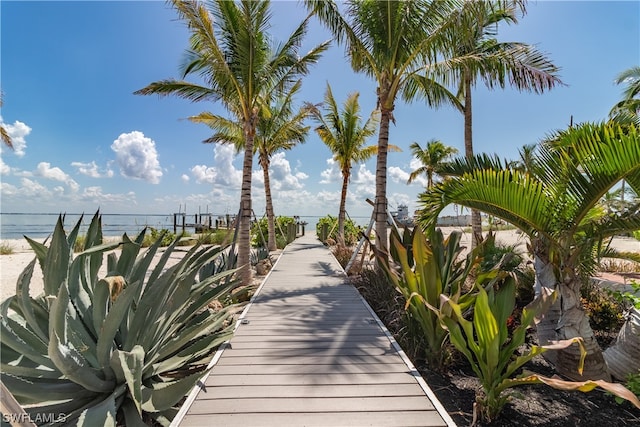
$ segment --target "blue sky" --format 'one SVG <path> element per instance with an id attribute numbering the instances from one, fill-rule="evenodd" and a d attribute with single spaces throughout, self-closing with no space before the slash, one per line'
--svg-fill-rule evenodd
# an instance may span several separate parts
<path id="1" fill-rule="evenodd" d="M 203 111 L 223 112 L 220 105 L 197 104 L 171 97 L 135 96 L 133 92 L 156 80 L 177 77 L 189 33 L 169 6 L 162 1 L 62 2 L 4 1 L 0 2 L 1 25 L 0 84 L 5 97 L 0 120 L 14 138 L 15 152 L 1 147 L 1 211 L 35 213 L 82 212 L 167 214 L 186 207 L 188 214 L 207 209 L 218 214 L 238 211 L 241 161 L 229 147 L 200 143 L 211 135 L 208 128 L 183 119 Z M 640 1 L 530 1 L 527 15 L 515 26 L 501 28 L 499 39 L 535 44 L 559 66 L 564 85 L 540 96 L 507 89 L 490 91 L 480 86 L 474 91 L 474 150 L 514 159 L 520 146 L 537 142 L 551 132 L 568 126 L 572 115 L 575 122 L 603 120 L 623 89 L 612 82 L 618 73 L 640 63 Z M 275 156 L 271 164 L 275 211 L 279 215 L 319 216 L 337 214 L 341 179 L 328 150 L 312 131 L 305 144 Z M 401 153 L 390 153 L 388 195 L 391 210 L 403 203 L 413 212 L 417 194 L 424 189 L 423 180 L 406 186 L 406 179 L 413 166 L 408 144 L 437 138 L 463 152 L 463 122 L 461 114 L 447 107 L 432 111 L 420 100 L 410 105 L 397 101 L 395 115 L 397 124 L 390 129 L 390 142 L 404 149 Z M 359 91 L 362 109 L 367 115 L 375 106 L 375 84 L 365 76 L 353 74 L 341 47 L 333 46 L 305 79 L 299 101 L 321 102 L 328 81 L 340 104 L 350 92 Z M 370 217 L 371 209 L 364 199 L 374 197 L 375 159 L 354 168 L 347 207 L 350 216 Z M 274 1 L 272 31 L 276 39 L 283 40 L 306 14 L 295 1 Z M 259 217 L 264 213 L 264 193 L 259 165 L 254 161 L 254 209 Z M 327 31 L 313 21 L 304 50 L 331 37 Z"/>

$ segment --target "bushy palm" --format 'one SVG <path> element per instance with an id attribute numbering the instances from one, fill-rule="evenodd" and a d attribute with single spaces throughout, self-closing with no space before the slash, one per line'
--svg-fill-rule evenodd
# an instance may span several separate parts
<path id="1" fill-rule="evenodd" d="M 431 191 L 419 195 L 423 207 L 421 221 L 423 226 L 434 226 L 438 215 L 444 207 L 452 203 L 480 210 L 511 223 L 530 236 L 538 293 L 544 288 L 557 289 L 561 297 L 558 322 L 546 325 L 551 335 L 544 336 L 539 324 L 538 334 L 542 345 L 555 338 L 566 339 L 583 337 L 588 354 L 583 377 L 592 379 L 608 378 L 606 365 L 580 302 L 580 288 L 595 267 L 597 249 L 602 241 L 618 233 L 640 229 L 640 204 L 619 212 L 604 216 L 596 216 L 593 209 L 610 189 L 624 179 L 635 189 L 640 188 L 640 144 L 637 128 L 608 124 L 583 124 L 554 134 L 537 148 L 534 171 L 526 172 L 507 167 L 500 159 L 484 156 L 477 156 L 471 159 L 457 159 L 444 169 L 452 177 L 437 185 Z M 557 352 L 556 367 L 560 373 L 573 377 L 578 356 L 574 347 Z M 548 312 L 545 317 L 548 321 L 554 319 Z"/>
<path id="2" fill-rule="evenodd" d="M 174 95 L 193 101 L 205 101 L 220 102 L 242 126 L 242 134 L 244 139 L 243 176 L 241 188 L 241 208 L 238 244 L 238 262 L 242 270 L 242 284 L 249 285 L 251 281 L 251 271 L 249 267 L 250 245 L 250 224 L 252 216 L 251 183 L 255 135 L 260 112 L 274 95 L 293 86 L 300 76 L 308 73 L 310 65 L 314 64 L 329 44 L 324 42 L 304 55 L 299 55 L 300 48 L 307 30 L 308 20 L 304 20 L 284 43 L 278 44 L 272 43 L 268 32 L 270 16 L 270 1 L 238 1 L 217 0 L 208 2 L 171 0 L 181 19 L 185 21 L 191 34 L 189 50 L 181 70 L 182 77 L 195 76 L 203 81 L 205 85 L 172 79 L 155 82 L 134 93 L 145 95 Z M 219 115 L 208 112 L 189 118 L 195 122 L 208 122 Z"/>
<path id="3" fill-rule="evenodd" d="M 340 111 L 329 84 L 327 84 L 324 100 L 324 105 L 322 110 L 312 105 L 308 105 L 312 118 L 318 125 L 315 130 L 322 141 L 331 151 L 340 168 L 343 179 L 338 220 L 338 240 L 344 245 L 344 232 L 347 192 L 353 164 L 357 162 L 363 162 L 375 155 L 377 149 L 375 145 L 365 146 L 367 139 L 375 133 L 379 119 L 379 115 L 377 111 L 372 112 L 366 122 L 362 123 L 362 118 L 360 114 L 359 92 L 350 93 L 342 106 L 344 110 Z"/>
<path id="4" fill-rule="evenodd" d="M 616 84 L 627 84 L 623 92 L 623 98 L 614 106 L 610 112 L 610 119 L 623 123 L 632 123 L 640 127 L 640 66 L 636 66 L 624 71 L 618 75 L 615 81 Z"/>
<path id="5" fill-rule="evenodd" d="M 508 84 L 517 89 L 541 93 L 562 83 L 558 76 L 559 69 L 541 52 L 534 46 L 519 42 L 504 42 L 497 39 L 499 24 L 518 24 L 518 14 L 526 14 L 526 0 L 478 0 L 471 2 L 466 2 L 460 12 L 460 27 L 466 28 L 453 41 L 453 50 L 458 57 L 470 57 L 474 59 L 456 63 L 447 75 L 427 77 L 433 79 L 421 89 L 429 91 L 425 95 L 431 105 L 436 106 L 449 102 L 464 115 L 464 136 L 465 156 L 473 158 L 472 89 L 481 80 L 490 90 L 496 86 L 503 88 Z M 472 209 L 472 244 L 477 244 L 482 235 L 481 219 L 478 210 Z M 456 87 L 455 93 L 448 90 L 450 83 Z"/>
<path id="6" fill-rule="evenodd" d="M 166 267 L 178 239 L 168 247 L 154 267 L 149 267 L 160 246 L 160 239 L 144 253 L 139 254 L 145 231 L 132 241 L 125 234 L 120 242 L 103 245 L 100 215 L 95 214 L 85 238 L 85 250 L 74 257 L 72 252 L 82 220 L 66 235 L 60 217 L 48 246 L 28 239 L 36 257 L 21 274 L 16 285 L 16 295 L 0 304 L 1 381 L 25 408 L 32 419 L 50 419 L 50 414 L 62 414 L 59 423 L 92 426 L 138 426 L 153 422 L 168 425 L 177 412 L 179 402 L 205 373 L 210 359 L 218 346 L 230 337 L 233 331 L 233 307 L 215 311 L 207 306 L 214 299 L 223 300 L 237 283 L 224 263 L 215 263 L 222 249 L 193 247 L 176 265 Z M 30 296 L 30 284 L 36 262 L 41 265 L 45 292 L 34 297 Z M 99 274 L 105 252 L 121 247 L 120 257 L 114 252 L 108 253 L 106 275 Z M 197 280 L 203 266 L 212 263 L 210 274 Z"/>
<path id="7" fill-rule="evenodd" d="M 454 68 L 455 64 L 465 60 L 473 62 L 477 59 L 473 55 L 458 57 L 452 47 L 451 40 L 461 37 L 466 28 L 459 26 L 461 1 L 406 0 L 402 1 L 350 0 L 343 3 L 340 9 L 334 1 L 316 0 L 306 0 L 306 4 L 333 33 L 338 43 L 344 45 L 354 71 L 368 76 L 376 82 L 377 103 L 381 116 L 380 120 L 377 151 L 375 213 L 378 247 L 382 250 L 387 248 L 387 211 L 386 188 L 387 155 L 389 144 L 389 124 L 395 121 L 394 112 L 396 100 L 400 97 L 409 102 L 419 96 L 419 89 L 424 88 L 423 93 L 430 93 L 432 85 L 424 78 L 425 74 L 435 73 L 441 75 Z"/>
<path id="8" fill-rule="evenodd" d="M 433 177 L 450 157 L 458 152 L 457 148 L 446 146 L 440 141 L 433 139 L 428 141 L 424 150 L 417 142 L 413 142 L 410 146 L 413 155 L 422 165 L 411 172 L 408 179 L 407 183 L 411 183 L 419 176 L 423 174 L 427 176 L 427 189 L 433 188 Z"/>

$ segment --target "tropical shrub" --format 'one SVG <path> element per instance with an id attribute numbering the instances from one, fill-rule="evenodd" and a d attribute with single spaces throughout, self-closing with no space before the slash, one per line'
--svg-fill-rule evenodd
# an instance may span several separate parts
<path id="1" fill-rule="evenodd" d="M 521 355 L 519 349 L 525 342 L 527 328 L 532 324 L 535 317 L 546 310 L 555 298 L 556 293 L 537 299 L 521 312 L 519 324 L 510 334 L 507 322 L 515 307 L 515 279 L 508 277 L 497 287 L 486 287 L 478 286 L 473 312 L 473 320 L 466 320 L 464 313 L 464 307 L 443 294 L 441 307 L 434 307 L 419 297 L 422 302 L 438 315 L 443 327 L 449 331 L 452 344 L 465 356 L 481 383 L 482 393 L 477 394 L 474 416 L 479 416 L 482 420 L 490 422 L 498 416 L 510 396 L 505 392 L 510 388 L 520 385 L 544 383 L 556 389 L 590 391 L 598 386 L 631 402 L 640 409 L 640 403 L 636 396 L 622 385 L 601 380 L 576 382 L 550 378 L 537 374 L 524 372 L 512 379 L 519 369 L 534 357 L 548 350 L 566 347 L 577 343 L 582 351 L 578 370 L 582 371 L 586 355 L 581 338 L 559 341 L 553 344 L 544 346 L 533 346 Z"/>
<path id="2" fill-rule="evenodd" d="M 296 224 L 296 220 L 292 217 L 279 216 L 275 218 L 276 244 L 279 249 L 284 248 L 290 241 L 287 235 L 287 231 L 290 224 Z M 254 223 L 253 222 L 251 232 L 251 241 L 252 247 L 267 247 L 268 225 L 267 218 L 262 218 Z"/>
<path id="3" fill-rule="evenodd" d="M 210 244 L 219 245 L 229 243 L 233 237 L 233 230 L 223 229 L 216 230 L 209 230 L 203 233 L 198 236 L 198 242 L 202 244 Z"/>
<path id="4" fill-rule="evenodd" d="M 426 306 L 423 301 L 440 308 L 441 294 L 449 296 L 464 307 L 468 307 L 473 303 L 474 295 L 465 289 L 465 282 L 473 269 L 477 266 L 479 249 L 470 252 L 464 261 L 458 258 L 463 249 L 460 245 L 461 233 L 453 232 L 446 240 L 439 229 L 431 231 L 428 242 L 419 226 L 411 232 L 405 229 L 402 237 L 395 229 L 391 231 L 389 248 L 391 259 L 400 268 L 396 270 L 390 263 L 387 256 L 377 256 L 379 264 L 392 284 L 404 297 L 412 318 L 419 324 L 426 341 L 426 359 L 432 369 L 441 370 L 444 366 L 447 355 L 446 339 L 449 333 L 442 327 L 437 315 Z M 494 272 L 478 274 L 478 280 L 483 281 L 495 276 Z"/>
<path id="5" fill-rule="evenodd" d="M 221 300 L 235 287 L 231 269 L 197 280 L 201 266 L 221 255 L 221 249 L 193 247 L 176 265 L 166 267 L 177 240 L 166 249 L 154 268 L 149 267 L 162 242 L 160 237 L 145 253 L 139 254 L 145 231 L 132 240 L 125 234 L 120 242 L 103 244 L 100 215 L 96 214 L 91 222 L 85 240 L 85 250 L 73 257 L 73 249 L 80 225 L 80 220 L 67 236 L 60 217 L 48 246 L 26 238 L 37 256 L 23 271 L 16 284 L 16 294 L 0 304 L 1 380 L 33 419 L 42 419 L 52 413 L 64 414 L 64 423 L 89 426 L 169 424 L 178 410 L 177 405 L 204 374 L 209 360 L 217 347 L 231 336 L 233 329 L 233 307 L 213 311 L 208 305 L 212 300 Z M 43 273 L 44 293 L 30 298 L 29 285 L 37 261 Z M 99 272 L 105 253 L 121 246 L 120 257 L 115 251 L 107 254 L 107 275 L 101 278 Z"/>
<path id="6" fill-rule="evenodd" d="M 0 255 L 9 255 L 14 253 L 14 248 L 8 243 L 1 243 L 0 246 Z"/>
<path id="7" fill-rule="evenodd" d="M 625 308 L 623 302 L 617 300 L 606 290 L 592 282 L 585 285 L 581 288 L 581 301 L 588 315 L 591 326 L 595 331 L 615 331 L 619 329 L 624 322 L 624 314 Z"/>
<path id="8" fill-rule="evenodd" d="M 338 240 L 338 218 L 328 215 L 319 219 L 316 225 L 316 233 L 319 238 L 321 238 L 323 233 L 323 229 L 327 229 L 328 234 L 324 240 L 331 239 L 336 243 Z M 350 219 L 346 219 L 345 222 L 344 238 L 346 246 L 353 246 L 359 239 L 358 228 L 354 222 Z"/>

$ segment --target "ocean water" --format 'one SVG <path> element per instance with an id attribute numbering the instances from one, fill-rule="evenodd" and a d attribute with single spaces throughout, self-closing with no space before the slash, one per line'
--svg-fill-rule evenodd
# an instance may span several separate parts
<path id="1" fill-rule="evenodd" d="M 20 239 L 26 236 L 36 239 L 45 238 L 51 234 L 55 227 L 59 214 L 45 213 L 0 213 L 0 239 Z M 136 235 L 146 227 L 152 227 L 160 230 L 164 229 L 173 230 L 174 214 L 151 214 L 147 215 L 133 214 L 102 214 L 103 235 L 108 236 L 120 236 L 125 233 L 132 237 Z M 65 214 L 64 225 L 67 231 L 71 230 L 82 216 L 80 234 L 84 233 L 90 224 L 93 214 L 86 215 L 74 214 Z M 300 221 L 306 221 L 306 230 L 314 230 L 320 216 L 299 216 Z M 358 217 L 351 217 L 357 225 L 367 226 L 370 218 Z M 195 215 L 187 214 L 185 219 L 187 224 L 195 224 Z M 186 227 L 186 231 L 193 232 L 193 228 Z M 218 217 L 217 213 L 211 215 L 214 220 Z"/>

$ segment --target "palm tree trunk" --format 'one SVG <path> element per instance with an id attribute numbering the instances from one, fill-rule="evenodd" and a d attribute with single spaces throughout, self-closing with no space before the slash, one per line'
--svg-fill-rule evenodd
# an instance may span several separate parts
<path id="1" fill-rule="evenodd" d="M 471 76 L 469 72 L 464 72 L 464 97 L 465 99 L 463 108 L 464 120 L 464 136 L 465 154 L 466 158 L 472 158 L 474 155 L 473 148 L 472 123 L 472 104 L 471 93 L 472 87 Z M 482 224 L 480 212 L 473 208 L 471 212 L 472 238 L 472 249 L 478 245 L 482 240 Z"/>
<path id="2" fill-rule="evenodd" d="M 596 341 L 587 316 L 581 306 L 580 297 L 580 290 L 582 283 L 578 277 L 568 276 L 562 281 L 558 281 L 553 264 L 549 258 L 549 247 L 541 238 L 533 238 L 531 242 L 534 256 L 535 282 L 536 297 L 542 294 L 545 289 L 559 292 L 558 298 L 552 306 L 536 320 L 536 326 L 539 345 L 545 345 L 556 340 L 564 340 L 582 336 L 587 354 L 582 375 L 577 370 L 580 355 L 579 346 L 575 344 L 565 349 L 548 351 L 543 354 L 545 358 L 553 364 L 559 374 L 572 379 L 583 381 L 589 379 L 604 379 L 610 381 L 610 375 L 601 349 Z M 570 261 L 564 264 L 569 265 Z"/>
<path id="3" fill-rule="evenodd" d="M 632 307 L 623 326 L 619 332 L 616 342 L 610 347 L 604 351 L 604 356 L 608 366 L 610 373 L 620 381 L 626 381 L 628 374 L 637 374 L 640 370 L 640 310 L 634 307 Z"/>
<path id="4" fill-rule="evenodd" d="M 580 300 L 580 290 L 583 282 L 577 277 L 569 277 L 559 286 L 561 301 L 562 311 L 558 326 L 558 339 L 569 339 L 582 336 L 587 354 L 582 375 L 577 372 L 577 368 L 580 355 L 578 345 L 573 345 L 565 349 L 559 350 L 557 354 L 556 369 L 559 374 L 578 381 L 603 379 L 607 381 L 612 381 L 601 349 L 595 338 L 586 313 L 582 307 Z"/>
<path id="5" fill-rule="evenodd" d="M 267 156 L 260 154 L 260 161 L 263 171 L 265 195 L 266 211 L 268 227 L 268 238 L 267 247 L 269 251 L 273 251 L 277 250 L 275 231 L 275 218 L 272 198 L 270 186 L 270 178 L 268 169 L 269 167 L 269 160 Z"/>
<path id="6" fill-rule="evenodd" d="M 241 285 L 246 286 L 251 285 L 252 277 L 252 272 L 250 262 L 250 235 L 252 208 L 251 183 L 252 177 L 254 129 L 250 122 L 244 124 L 245 144 L 245 149 L 243 161 L 243 176 L 241 190 L 241 213 L 238 226 L 239 227 L 238 240 L 238 266 L 240 273 Z"/>
<path id="7" fill-rule="evenodd" d="M 376 170 L 376 195 L 375 200 L 376 236 L 376 242 L 379 250 L 385 253 L 387 249 L 387 206 L 386 191 L 387 169 L 387 159 L 389 132 L 389 125 L 392 115 L 392 111 L 381 106 L 381 115 L 379 132 L 378 147 Z"/>
<path id="8" fill-rule="evenodd" d="M 544 313 L 540 314 L 536 320 L 536 331 L 539 345 L 547 345 L 559 339 L 556 330 L 561 313 L 560 299 L 558 298 Z M 553 264 L 549 262 L 546 256 L 544 257 L 539 254 L 535 254 L 533 263 L 534 267 L 535 275 L 534 289 L 536 298 L 549 294 L 557 289 L 557 280 L 554 272 L 554 268 Z M 557 352 L 553 350 L 542 353 L 544 358 L 554 365 L 556 364 L 557 356 Z"/>
<path id="9" fill-rule="evenodd" d="M 349 170 L 343 172 L 343 183 L 342 187 L 340 205 L 338 219 L 338 243 L 343 246 L 345 243 L 344 235 L 346 207 L 347 190 L 349 178 Z"/>

